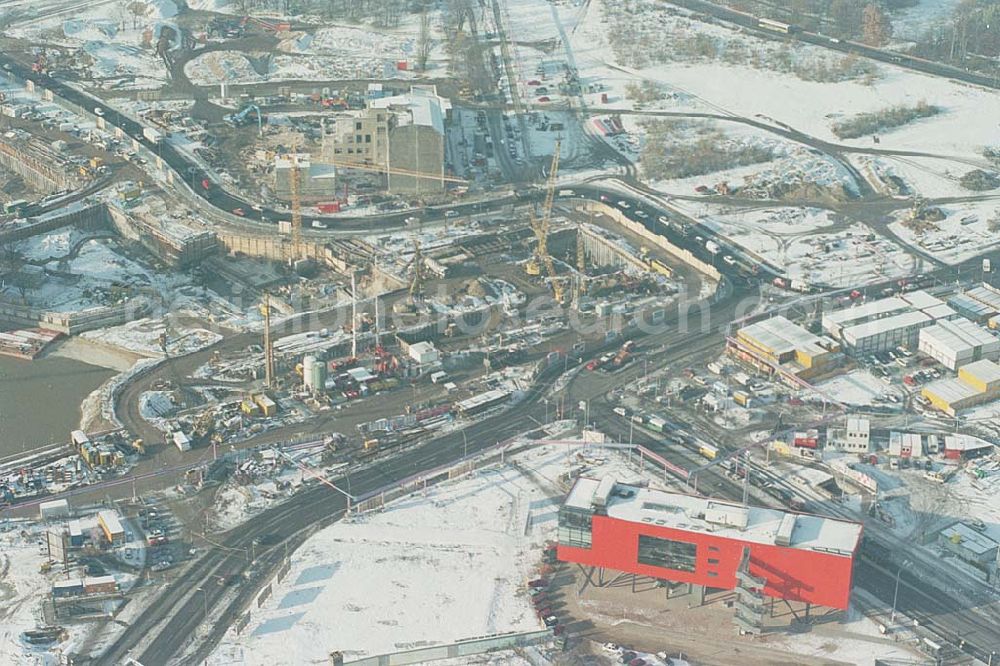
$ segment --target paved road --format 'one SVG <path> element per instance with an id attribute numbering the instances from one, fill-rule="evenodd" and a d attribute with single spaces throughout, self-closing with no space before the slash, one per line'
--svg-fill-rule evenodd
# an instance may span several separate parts
<path id="1" fill-rule="evenodd" d="M 669 0 L 670 4 L 680 6 L 697 13 L 711 16 L 742 26 L 759 34 L 772 37 L 789 38 L 846 53 L 852 53 L 882 62 L 937 76 L 991 88 L 1000 89 L 1000 79 L 995 76 L 986 76 L 948 65 L 923 59 L 903 53 L 875 48 L 847 40 L 837 40 L 824 35 L 800 30 L 790 34 L 781 34 L 774 31 L 759 28 L 757 17 L 701 0 Z"/>
<path id="2" fill-rule="evenodd" d="M 102 661 L 113 663 L 138 647 L 141 651 L 140 662 L 148 664 L 162 664 L 176 656 L 203 620 L 206 608 L 212 623 L 211 635 L 199 648 L 193 662 L 205 657 L 235 618 L 235 613 L 256 591 L 254 583 L 265 579 L 265 565 L 283 557 L 287 542 L 291 550 L 309 527 L 327 525 L 339 519 L 345 507 L 344 496 L 326 485 L 316 485 L 220 537 L 219 546 L 211 549 L 168 585 L 112 646 Z M 471 425 L 462 432 L 450 433 L 370 467 L 358 470 L 333 481 L 356 496 L 416 473 L 442 465 L 524 432 L 545 418 L 547 407 L 540 401 L 563 368 L 558 365 L 543 376 L 524 402 L 513 410 Z M 686 357 L 694 345 L 719 344 L 717 339 L 707 339 L 701 326 L 682 332 L 675 331 L 643 339 L 638 345 L 641 350 L 669 343 L 668 357 L 675 360 Z M 709 308 L 705 328 L 719 332 L 755 295 L 744 290 L 730 290 L 730 295 Z M 261 554 L 261 564 L 250 568 L 247 553 L 254 539 L 267 534 L 274 542 Z M 249 571 L 250 582 L 237 589 L 217 584 L 219 577 L 241 576 Z M 611 383 L 626 382 L 631 374 L 613 377 Z M 676 330 L 676 317 L 668 320 Z"/>

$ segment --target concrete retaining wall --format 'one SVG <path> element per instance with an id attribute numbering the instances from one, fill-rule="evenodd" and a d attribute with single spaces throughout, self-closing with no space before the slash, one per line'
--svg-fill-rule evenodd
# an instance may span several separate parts
<path id="1" fill-rule="evenodd" d="M 530 632 L 500 634 L 468 639 L 451 644 L 435 646 L 400 652 L 373 656 L 357 660 L 344 662 L 344 666 L 400 666 L 434 660 L 475 655 L 505 649 L 535 645 L 547 642 L 553 636 L 550 629 Z"/>
<path id="2" fill-rule="evenodd" d="M 106 227 L 110 220 L 106 206 L 100 202 L 79 206 L 72 206 L 57 213 L 52 213 L 36 218 L 29 219 L 28 223 L 0 231 L 0 243 L 14 242 L 68 226 L 73 226 L 82 230 Z"/>
<path id="3" fill-rule="evenodd" d="M 721 275 L 716 268 L 695 257 L 691 252 L 675 245 L 663 236 L 650 232 L 645 226 L 628 218 L 618 209 L 596 201 L 587 201 L 582 205 L 585 211 L 604 214 L 633 233 L 664 250 L 676 258 L 699 272 L 716 281 L 721 280 Z"/>

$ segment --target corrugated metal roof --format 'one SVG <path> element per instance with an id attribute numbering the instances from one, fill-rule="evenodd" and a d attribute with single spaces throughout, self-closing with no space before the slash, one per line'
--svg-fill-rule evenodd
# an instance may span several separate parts
<path id="1" fill-rule="evenodd" d="M 868 318 L 911 309 L 909 304 L 898 297 L 891 297 L 868 302 L 864 304 L 830 312 L 823 315 L 824 320 L 843 325 Z"/>
<path id="2" fill-rule="evenodd" d="M 950 404 L 978 395 L 978 391 L 967 384 L 955 378 L 945 378 L 930 383 L 925 386 L 923 390 L 933 395 Z"/>
<path id="3" fill-rule="evenodd" d="M 984 346 L 994 348 L 1000 345 L 1000 340 L 987 329 L 967 319 L 962 318 L 953 320 L 942 320 L 921 330 L 920 335 L 921 344 L 925 341 L 935 346 L 958 352 Z"/>
<path id="4" fill-rule="evenodd" d="M 983 359 L 965 365 L 961 367 L 962 372 L 969 374 L 988 384 L 1000 381 L 1000 365 L 988 359 Z"/>
<path id="5" fill-rule="evenodd" d="M 922 323 L 932 321 L 931 317 L 920 311 L 908 311 L 845 328 L 842 332 L 844 339 L 850 341 L 856 341 L 893 330 L 915 326 Z"/>

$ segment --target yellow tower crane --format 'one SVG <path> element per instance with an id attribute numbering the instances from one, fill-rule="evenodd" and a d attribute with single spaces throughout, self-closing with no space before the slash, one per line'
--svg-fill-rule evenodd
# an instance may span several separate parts
<path id="1" fill-rule="evenodd" d="M 552 258 L 548 250 L 547 241 L 549 231 L 560 157 L 560 142 L 556 140 L 554 148 L 550 169 L 548 176 L 546 194 L 539 218 L 532 214 L 530 218 L 530 225 L 536 236 L 537 242 L 535 257 L 529 261 L 526 267 L 527 273 L 535 275 L 540 274 L 539 262 L 543 263 L 550 279 L 554 297 L 557 302 L 562 303 L 564 299 L 564 292 L 563 287 L 557 275 Z"/>

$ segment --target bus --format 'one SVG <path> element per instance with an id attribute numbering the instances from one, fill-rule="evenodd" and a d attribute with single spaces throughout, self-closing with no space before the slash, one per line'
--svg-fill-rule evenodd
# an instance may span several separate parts
<path id="1" fill-rule="evenodd" d="M 796 32 L 796 26 L 771 19 L 765 18 L 760 18 L 758 21 L 758 27 L 769 30 L 785 34 L 790 34 Z"/>
<path id="2" fill-rule="evenodd" d="M 717 458 L 719 452 L 718 448 L 712 445 L 705 443 L 701 443 L 698 450 L 699 454 L 708 459 L 713 460 Z"/>
<path id="3" fill-rule="evenodd" d="M 659 260 L 654 258 L 649 261 L 649 266 L 652 271 L 663 275 L 670 278 L 673 274 L 673 270 L 668 266 Z"/>

